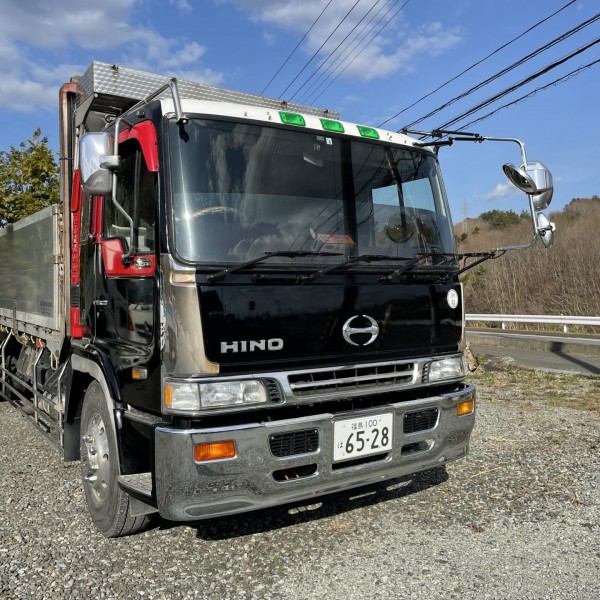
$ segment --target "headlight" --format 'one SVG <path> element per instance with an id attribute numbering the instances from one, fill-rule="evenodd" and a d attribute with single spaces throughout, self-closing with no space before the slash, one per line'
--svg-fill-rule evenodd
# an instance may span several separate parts
<path id="1" fill-rule="evenodd" d="M 457 356 L 455 357 L 445 358 L 429 363 L 428 374 L 426 381 L 431 382 L 439 381 L 449 379 L 455 379 L 464 376 L 465 373 L 464 356 Z"/>
<path id="2" fill-rule="evenodd" d="M 247 381 L 240 381 L 199 384 L 200 390 L 200 397 L 202 408 L 228 407 L 232 406 L 262 404 L 267 402 L 267 393 L 265 388 L 260 381 L 252 380 Z"/>
<path id="3" fill-rule="evenodd" d="M 266 403 L 268 398 L 266 389 L 260 381 L 254 380 L 243 380 L 239 381 L 198 383 L 168 381 L 165 387 L 165 408 L 167 412 L 176 413 L 198 412 L 203 409 L 220 408 L 262 404 Z"/>

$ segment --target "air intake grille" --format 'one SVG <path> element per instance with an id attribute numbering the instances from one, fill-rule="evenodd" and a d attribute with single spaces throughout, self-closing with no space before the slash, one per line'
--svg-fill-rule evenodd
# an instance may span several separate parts
<path id="1" fill-rule="evenodd" d="M 267 391 L 268 397 L 270 402 L 281 402 L 281 394 L 277 382 L 273 380 L 264 381 Z"/>
<path id="2" fill-rule="evenodd" d="M 309 430 L 304 430 L 272 435 L 269 439 L 270 448 L 272 453 L 275 457 L 287 457 L 309 453 L 318 450 L 319 444 L 319 434 L 317 429 L 311 429 Z"/>
<path id="3" fill-rule="evenodd" d="M 437 422 L 438 414 L 438 409 L 435 408 L 428 409 L 404 414 L 403 426 L 403 430 L 405 434 L 413 433 L 428 430 L 434 428 Z"/>
<path id="4" fill-rule="evenodd" d="M 317 396 L 329 394 L 341 394 L 345 393 L 383 391 L 409 385 L 413 382 L 415 367 L 413 363 L 405 363 L 401 364 L 383 364 L 331 370 L 317 371 L 290 375 L 288 381 L 295 397 Z"/>

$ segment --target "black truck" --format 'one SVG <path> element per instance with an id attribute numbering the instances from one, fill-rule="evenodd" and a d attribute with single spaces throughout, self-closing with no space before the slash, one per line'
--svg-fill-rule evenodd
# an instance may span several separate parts
<path id="1" fill-rule="evenodd" d="M 62 449 L 65 461 L 80 460 L 85 495 L 93 521 L 106 537 L 139 532 L 153 512 L 175 521 L 210 518 L 292 502 L 437 467 L 466 455 L 475 417 L 475 389 L 466 383 L 464 313 L 460 274 L 471 265 L 516 247 L 467 256 L 456 254 L 453 228 L 437 158 L 437 148 L 453 141 L 450 133 L 438 132 L 432 141 L 345 122 L 335 113 L 94 62 L 82 77 L 75 77 L 60 90 L 61 202 L 0 231 L 0 395 L 34 421 L 45 435 Z M 549 203 L 553 183 L 543 164 L 526 162 L 524 145 L 520 144 L 523 166 L 505 165 L 507 176 L 528 195 L 535 235 L 550 244 L 554 228 L 539 210 Z"/>

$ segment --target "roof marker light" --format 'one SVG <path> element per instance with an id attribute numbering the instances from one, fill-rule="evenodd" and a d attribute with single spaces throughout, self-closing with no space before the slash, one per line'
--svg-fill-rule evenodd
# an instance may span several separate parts
<path id="1" fill-rule="evenodd" d="M 375 139 L 379 139 L 379 133 L 374 128 L 357 125 L 357 128 L 361 136 L 370 138 Z"/>
<path id="2" fill-rule="evenodd" d="M 344 133 L 345 131 L 343 124 L 339 121 L 326 119 L 321 118 L 320 121 L 322 126 L 324 130 L 331 131 L 339 133 Z"/>
<path id="3" fill-rule="evenodd" d="M 305 128 L 306 124 L 304 117 L 302 115 L 294 113 L 280 111 L 279 113 L 282 123 L 290 125 L 300 126 Z"/>

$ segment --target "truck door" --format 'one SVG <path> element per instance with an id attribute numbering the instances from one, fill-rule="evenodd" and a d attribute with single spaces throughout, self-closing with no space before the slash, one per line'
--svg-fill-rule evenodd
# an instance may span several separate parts
<path id="1" fill-rule="evenodd" d="M 133 237 L 128 219 L 107 196 L 101 202 L 101 217 L 96 218 L 101 235 L 97 237 L 94 312 L 94 323 L 95 343 L 109 353 L 114 366 L 120 372 L 134 368 L 145 369 L 153 353 L 155 337 L 156 299 L 155 271 L 156 267 L 156 218 L 157 174 L 149 169 L 142 147 L 137 139 L 130 139 L 120 144 L 119 151 L 121 162 L 117 174 L 116 199 L 123 209 L 133 220 Z M 129 260 L 122 260 L 132 247 L 134 251 Z"/>

